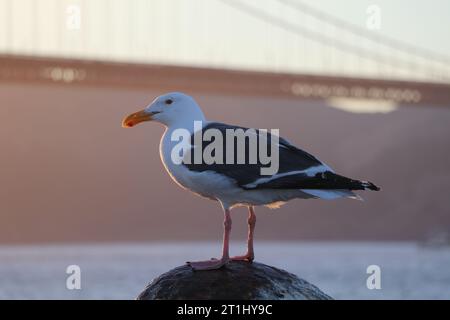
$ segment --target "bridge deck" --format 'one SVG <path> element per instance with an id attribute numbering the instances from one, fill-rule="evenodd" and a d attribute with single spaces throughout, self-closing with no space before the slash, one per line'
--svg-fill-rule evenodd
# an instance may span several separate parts
<path id="1" fill-rule="evenodd" d="M 422 105 L 450 106 L 450 84 L 382 80 L 378 79 L 350 78 L 327 76 L 261 72 L 251 71 L 240 71 L 191 67 L 139 64 L 62 59 L 56 58 L 39 58 L 33 57 L 0 55 L 0 81 L 65 84 L 90 86 L 133 87 L 167 91 L 208 92 L 226 94 L 263 95 L 291 98 L 326 99 L 334 97 L 388 100 L 399 104 Z"/>

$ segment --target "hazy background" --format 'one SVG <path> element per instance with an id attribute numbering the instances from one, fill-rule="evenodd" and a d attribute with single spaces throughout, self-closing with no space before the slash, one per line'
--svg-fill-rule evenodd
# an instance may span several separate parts
<path id="1" fill-rule="evenodd" d="M 10 57 L 21 56 L 59 57 L 66 61 L 75 58 L 141 63 L 186 65 L 267 71 L 278 73 L 281 82 L 289 80 L 289 74 L 315 74 L 319 76 L 359 77 L 385 80 L 418 78 L 426 87 L 436 82 L 445 83 L 441 90 L 450 102 L 447 87 L 450 21 L 439 16 L 450 12 L 448 1 L 436 1 L 431 5 L 418 1 L 347 1 L 345 5 L 331 1 L 182 1 L 61 1 L 1 0 L 0 4 L 3 26 L 0 47 L 4 54 L 0 93 L 0 147 L 1 151 L 0 218 L 0 241 L 7 243 L 43 241 L 107 241 L 136 240 L 215 239 L 220 237 L 222 215 L 217 204 L 194 196 L 175 185 L 165 172 L 159 158 L 158 143 L 164 128 L 150 123 L 125 131 L 119 125 L 124 115 L 143 107 L 164 91 L 183 90 L 193 79 L 179 80 L 179 75 L 167 76 L 165 86 L 150 84 L 137 86 L 120 79 L 127 68 L 125 64 L 113 65 L 112 71 L 118 85 L 101 85 L 101 76 L 87 74 L 79 63 L 69 68 L 58 67 L 58 60 L 47 62 L 50 81 L 28 81 L 34 69 L 20 73 Z M 348 99 L 336 104 L 333 99 L 315 99 L 298 95 L 293 82 L 291 96 L 263 96 L 249 89 L 244 96 L 237 86 L 226 91 L 216 90 L 210 74 L 206 71 L 195 81 L 212 84 L 207 89 L 189 89 L 210 119 L 258 128 L 279 128 L 282 136 L 314 154 L 344 175 L 373 181 L 384 188 L 382 192 L 362 194 L 367 201 L 292 201 L 280 210 L 258 209 L 257 239 L 325 239 L 420 240 L 437 230 L 447 232 L 450 228 L 448 194 L 450 190 L 449 151 L 450 109 L 446 103 L 436 106 L 421 103 L 403 104 L 387 99 L 370 100 Z M 278 19 L 359 48 L 343 50 L 317 36 L 313 41 L 302 33 L 284 29 L 280 22 L 252 16 L 231 4 L 238 3 L 271 14 Z M 240 209 L 233 215 L 243 223 L 234 223 L 236 236 L 245 236 L 244 212 Z M 367 56 L 373 51 L 392 59 L 394 66 Z M 306 5 L 307 13 L 288 7 L 289 3 Z M 370 19 L 373 5 L 380 10 L 374 25 Z M 412 64 L 410 69 L 398 68 L 396 59 Z M 405 43 L 417 51 L 404 50 Z M 225 72 L 220 79 L 231 82 Z M 83 85 L 83 78 L 91 79 L 89 85 Z"/>
<path id="2" fill-rule="evenodd" d="M 0 88 L 2 125 L 0 129 L 2 149 L 1 224 L 0 240 L 7 242 L 50 241 L 220 239 L 222 226 L 222 211 L 217 203 L 200 198 L 178 187 L 166 173 L 159 159 L 158 146 L 163 127 L 149 123 L 130 130 L 121 129 L 120 122 L 124 115 L 143 106 L 159 92 L 148 90 L 118 90 L 5 84 Z M 294 100 L 200 94 L 195 96 L 209 118 L 250 127 L 280 128 L 281 135 L 314 154 L 344 175 L 373 181 L 383 187 L 382 192 L 361 192 L 366 201 L 339 200 L 333 201 L 295 200 L 277 210 L 258 208 L 257 239 L 355 239 L 378 240 L 420 240 L 429 232 L 450 226 L 448 195 L 450 189 L 449 164 L 450 109 L 444 108 L 405 107 L 388 114 L 354 114 L 335 109 L 314 101 L 299 102 Z M 239 237 L 245 236 L 245 209 L 236 209 L 233 215 L 240 222 L 234 223 L 234 234 Z"/>
<path id="3" fill-rule="evenodd" d="M 180 189 L 169 177 L 159 159 L 158 144 L 164 128 L 151 122 L 127 131 L 120 127 L 123 116 L 143 108 L 158 95 L 168 91 L 185 91 L 196 99 L 209 119 L 250 127 L 279 129 L 282 136 L 313 154 L 343 175 L 372 181 L 383 188 L 381 192 L 360 192 L 366 201 L 339 200 L 335 201 L 294 200 L 277 210 L 257 207 L 256 248 L 257 259 L 301 275 L 337 298 L 449 298 L 450 190 L 450 3 L 446 1 L 384 1 L 216 0 L 140 0 L 126 1 L 0 0 L 0 298 L 134 298 L 147 280 L 184 261 L 217 255 L 222 234 L 222 213 L 219 205 Z M 70 292 L 65 289 L 66 265 L 81 264 L 88 280 L 82 292 Z M 383 292 L 368 291 L 365 285 L 367 265 L 379 264 L 386 275 Z M 243 240 L 246 235 L 246 210 L 233 210 L 233 240 Z"/>

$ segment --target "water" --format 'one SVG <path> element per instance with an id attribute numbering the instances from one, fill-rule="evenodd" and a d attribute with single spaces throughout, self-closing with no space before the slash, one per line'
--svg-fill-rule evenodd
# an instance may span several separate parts
<path id="1" fill-rule="evenodd" d="M 181 265 L 184 261 L 209 258 L 220 253 L 220 243 L 179 243 L 103 244 L 80 245 L 24 246 L 0 246 L 0 299 L 134 299 L 151 279 L 171 268 Z M 257 242 L 256 247 L 257 260 L 286 270 L 316 285 L 326 293 L 337 299 L 450 299 L 450 248 L 430 248 L 420 247 L 410 243 L 334 243 L 320 242 L 316 243 L 294 242 Z M 81 267 L 81 290 L 67 290 L 66 285 L 66 267 L 75 264 Z M 369 290 L 366 285 L 367 274 L 366 270 L 369 265 L 378 265 L 381 269 L 381 290 Z M 233 254 L 237 254 L 239 249 L 243 249 L 241 243 L 233 243 Z"/>

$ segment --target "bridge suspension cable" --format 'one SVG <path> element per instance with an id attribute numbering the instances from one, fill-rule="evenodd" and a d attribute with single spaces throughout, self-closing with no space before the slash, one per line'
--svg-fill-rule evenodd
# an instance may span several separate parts
<path id="1" fill-rule="evenodd" d="M 420 72 L 423 76 L 427 76 L 435 79 L 449 81 L 450 79 L 447 75 L 436 76 L 435 71 L 430 68 L 424 68 L 424 64 L 413 61 L 408 61 L 384 54 L 380 54 L 368 49 L 361 48 L 353 43 L 348 43 L 313 30 L 307 28 L 298 24 L 294 24 L 286 20 L 269 13 L 256 7 L 240 1 L 232 0 L 218 0 L 221 2 L 239 11 L 289 32 L 306 38 L 317 43 L 341 50 L 342 52 L 352 54 L 360 58 L 370 60 L 376 63 L 385 65 L 397 70 L 401 69 L 410 72 Z"/>
<path id="2" fill-rule="evenodd" d="M 344 30 L 352 34 L 374 42 L 409 55 L 419 56 L 419 57 L 448 65 L 450 62 L 450 57 L 432 51 L 421 47 L 416 46 L 406 42 L 389 37 L 385 35 L 380 35 L 350 22 L 341 19 L 335 16 L 308 5 L 302 1 L 290 0 L 275 0 L 298 11 L 316 18 L 321 21 L 333 26 Z"/>

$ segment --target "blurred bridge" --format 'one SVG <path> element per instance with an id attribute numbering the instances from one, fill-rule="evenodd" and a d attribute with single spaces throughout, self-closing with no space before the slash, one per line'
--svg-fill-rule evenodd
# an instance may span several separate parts
<path id="1" fill-rule="evenodd" d="M 64 84 L 149 87 L 163 90 L 208 91 L 293 97 L 312 99 L 348 98 L 363 100 L 391 101 L 397 104 L 410 104 L 450 106 L 450 57 L 400 41 L 345 21 L 298 0 L 197 0 L 187 1 L 179 0 L 155 2 L 136 0 L 129 2 L 108 1 L 24 0 L 20 1 L 0 0 L 0 65 L 0 81 L 38 82 Z"/>

